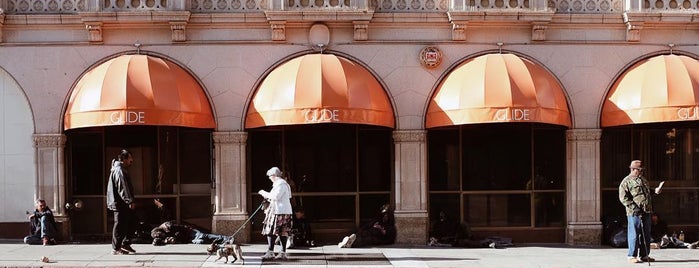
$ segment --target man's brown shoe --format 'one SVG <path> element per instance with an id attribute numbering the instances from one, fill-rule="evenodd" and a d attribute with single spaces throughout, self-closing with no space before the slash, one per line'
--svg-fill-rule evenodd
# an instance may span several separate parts
<path id="1" fill-rule="evenodd" d="M 642 257 L 641 260 L 645 262 L 654 262 L 655 260 L 654 258 L 650 257 Z"/>

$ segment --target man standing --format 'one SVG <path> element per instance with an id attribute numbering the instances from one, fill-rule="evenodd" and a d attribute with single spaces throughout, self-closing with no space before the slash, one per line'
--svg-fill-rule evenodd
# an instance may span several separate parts
<path id="1" fill-rule="evenodd" d="M 56 224 L 53 214 L 50 208 L 47 207 L 45 200 L 39 198 L 35 203 L 36 207 L 35 211 L 29 215 L 31 231 L 30 235 L 24 238 L 24 242 L 27 244 L 33 244 L 54 245 L 56 244 L 55 237 L 57 231 Z"/>
<path id="2" fill-rule="evenodd" d="M 126 150 L 122 150 L 118 156 L 112 162 L 112 166 L 107 188 L 107 207 L 114 212 L 114 223 L 112 241 L 113 255 L 123 255 L 136 252 L 130 245 L 132 237 L 135 231 L 135 206 L 133 192 L 133 187 L 131 183 L 127 168 L 133 164 L 133 158 L 131 153 Z"/>
<path id="3" fill-rule="evenodd" d="M 651 262 L 655 260 L 649 256 L 650 249 L 651 221 L 652 206 L 651 199 L 651 192 L 647 180 L 642 176 L 643 168 L 642 161 L 638 160 L 633 160 L 630 165 L 630 174 L 623 179 L 619 186 L 619 200 L 625 206 L 628 223 L 628 252 L 627 257 L 630 263 L 640 263 L 646 261 Z"/>

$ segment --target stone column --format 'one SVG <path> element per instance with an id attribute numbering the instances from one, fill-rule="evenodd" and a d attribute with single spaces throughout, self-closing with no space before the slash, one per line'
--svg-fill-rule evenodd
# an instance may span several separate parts
<path id="1" fill-rule="evenodd" d="M 402 130 L 393 132 L 393 136 L 395 148 L 395 208 L 396 226 L 398 231 L 396 241 L 397 244 L 426 244 L 429 226 L 429 222 L 427 208 L 427 182 L 426 131 L 424 130 Z"/>
<path id="2" fill-rule="evenodd" d="M 602 225 L 600 219 L 601 210 L 600 177 L 600 140 L 602 131 L 598 129 L 572 129 L 567 132 L 567 215 L 566 243 L 573 245 L 601 245 Z"/>
<path id="3" fill-rule="evenodd" d="M 36 167 L 37 171 L 35 194 L 34 199 L 41 198 L 46 200 L 47 204 L 53 212 L 56 220 L 59 224 L 59 233 L 65 238 L 69 231 L 69 219 L 67 216 L 64 205 L 66 203 L 65 162 L 65 156 L 64 151 L 66 140 L 66 136 L 62 134 L 34 134 L 32 138 L 35 150 Z"/>
<path id="4" fill-rule="evenodd" d="M 247 208 L 246 179 L 246 150 L 247 132 L 213 132 L 215 156 L 215 194 L 214 198 L 215 210 L 212 223 L 213 232 L 222 234 L 231 235 L 244 223 L 248 216 Z M 249 242 L 250 238 L 250 229 L 249 226 L 240 231 L 235 237 L 237 242 Z"/>

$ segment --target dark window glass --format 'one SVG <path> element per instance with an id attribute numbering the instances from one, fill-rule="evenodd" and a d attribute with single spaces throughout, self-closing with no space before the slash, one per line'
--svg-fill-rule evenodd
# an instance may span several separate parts
<path id="1" fill-rule="evenodd" d="M 249 145 L 251 157 L 251 181 L 251 187 L 254 192 L 256 192 L 261 189 L 267 190 L 271 189 L 271 182 L 266 175 L 267 170 L 274 166 L 282 168 L 282 154 L 281 131 L 264 130 L 249 133 Z"/>
<path id="2" fill-rule="evenodd" d="M 292 179 L 306 175 L 306 182 L 303 186 L 305 192 L 312 192 L 355 191 L 357 170 L 356 161 L 356 127 L 352 125 L 332 125 L 327 124 L 299 127 L 290 127 L 285 132 L 285 153 L 287 170 Z"/>
<path id="3" fill-rule="evenodd" d="M 202 184 L 210 186 L 212 177 L 211 171 L 212 167 L 211 162 L 211 136 L 210 131 L 190 129 L 181 129 L 180 134 L 179 157 L 180 155 L 180 179 L 182 184 Z"/>
<path id="4" fill-rule="evenodd" d="M 529 194 L 469 194 L 464 196 L 464 212 L 465 220 L 473 227 L 482 227 L 486 226 L 495 227 L 531 226 L 531 203 Z"/>
<path id="5" fill-rule="evenodd" d="M 478 190 L 514 190 L 525 189 L 527 183 L 531 177 L 532 164 L 531 129 L 531 124 L 482 124 L 465 126 L 462 130 L 462 144 L 463 190 L 471 191 Z"/>
<path id="6" fill-rule="evenodd" d="M 551 189 L 561 190 L 565 190 L 566 174 L 565 170 L 566 164 L 566 157 L 565 152 L 566 144 L 565 131 L 555 128 L 535 128 L 533 131 L 534 144 L 533 142 L 534 152 L 534 183 L 531 189 L 528 184 L 527 189 L 542 190 L 553 190 Z"/>
<path id="7" fill-rule="evenodd" d="M 106 182 L 105 175 L 103 172 L 104 165 L 103 163 L 102 132 L 77 132 L 70 135 L 69 144 L 70 152 L 70 163 L 74 167 L 70 169 L 70 182 L 72 186 L 72 194 L 77 195 L 100 195 L 105 192 Z"/>
<path id="8" fill-rule="evenodd" d="M 435 220 L 440 210 L 444 210 L 454 218 L 459 218 L 475 227 L 563 227 L 565 223 L 566 155 L 566 127 L 545 124 L 513 123 L 511 124 L 479 124 L 429 130 L 428 134 L 430 202 L 430 219 Z M 463 194 L 463 204 L 459 206 L 459 194 Z"/>
<path id="9" fill-rule="evenodd" d="M 384 191 L 390 189 L 391 179 L 391 148 L 391 132 L 381 129 L 359 129 L 359 142 L 358 146 L 359 154 L 358 160 L 359 162 L 359 183 L 360 191 Z"/>
<path id="10" fill-rule="evenodd" d="M 552 227 L 554 226 L 559 227 L 565 226 L 565 193 L 561 192 L 546 192 L 542 193 L 534 193 L 534 199 L 535 221 L 535 227 Z"/>
<path id="11" fill-rule="evenodd" d="M 429 161 L 429 182 L 430 190 L 436 191 L 441 190 L 460 190 L 460 170 L 459 129 L 444 129 L 442 130 L 430 131 L 428 134 L 428 139 L 429 153 L 428 157 Z"/>

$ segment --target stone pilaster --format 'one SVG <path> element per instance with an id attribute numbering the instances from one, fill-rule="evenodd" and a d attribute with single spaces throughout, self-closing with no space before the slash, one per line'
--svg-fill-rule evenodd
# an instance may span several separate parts
<path id="1" fill-rule="evenodd" d="M 573 245 L 600 245 L 602 236 L 600 188 L 600 140 L 602 131 L 598 129 L 572 129 L 567 132 L 567 215 L 566 243 Z"/>
<path id="2" fill-rule="evenodd" d="M 34 199 L 42 198 L 46 200 L 47 204 L 54 213 L 55 218 L 57 222 L 61 223 L 59 232 L 63 234 L 69 233 L 69 219 L 67 216 L 64 205 L 66 201 L 65 191 L 66 187 L 65 180 L 65 166 L 64 151 L 66 140 L 66 136 L 62 134 L 34 134 L 32 138 L 36 156 L 35 159 L 37 172 L 35 193 Z"/>
<path id="3" fill-rule="evenodd" d="M 398 232 L 396 240 L 396 244 L 425 244 L 427 240 L 429 223 L 427 208 L 427 176 L 426 137 L 427 132 L 424 130 L 402 130 L 393 132 L 393 137 L 395 148 L 395 209 L 396 225 Z"/>
<path id="4" fill-rule="evenodd" d="M 215 151 L 215 194 L 214 199 L 215 209 L 212 226 L 214 233 L 218 233 L 231 235 L 244 223 L 248 216 L 247 208 L 246 161 L 246 152 L 247 132 L 214 132 L 213 135 Z M 236 236 L 236 241 L 243 242 L 249 242 L 251 228 L 248 226 L 240 231 Z"/>

